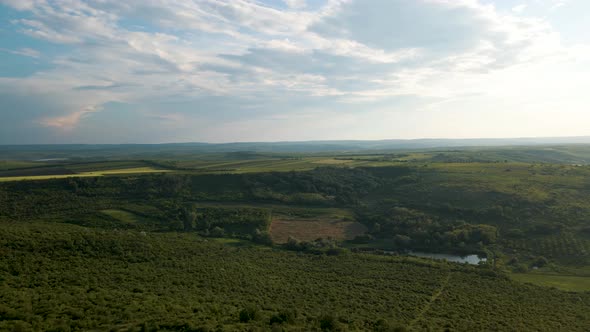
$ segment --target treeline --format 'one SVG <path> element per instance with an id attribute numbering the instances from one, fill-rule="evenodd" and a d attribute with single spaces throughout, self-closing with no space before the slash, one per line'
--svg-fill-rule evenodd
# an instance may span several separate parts
<path id="1" fill-rule="evenodd" d="M 0 216 L 5 216 L 15 219 L 22 219 L 59 212 L 92 210 L 98 207 L 107 207 L 121 201 L 138 202 L 165 200 L 184 203 L 203 201 L 269 202 L 288 204 L 299 204 L 323 206 L 356 206 L 364 197 L 383 183 L 379 177 L 363 169 L 320 168 L 307 172 L 279 172 L 247 174 L 195 175 L 176 174 L 57 179 L 42 181 L 26 181 L 0 183 Z"/>
<path id="2" fill-rule="evenodd" d="M 357 209 L 357 220 L 369 226 L 369 237 L 361 237 L 355 240 L 359 242 L 368 241 L 372 238 L 383 239 L 390 239 L 390 245 L 392 249 L 416 249 L 434 251 L 463 250 L 481 251 L 486 246 L 496 242 L 498 230 L 494 226 L 482 224 L 469 224 L 462 220 L 448 219 L 407 208 L 386 205 L 382 206 L 362 209 Z"/>
<path id="3" fill-rule="evenodd" d="M 237 208 L 215 207 L 203 207 L 195 209 L 196 214 L 195 227 L 194 229 L 204 236 L 225 237 L 240 238 L 250 240 L 261 243 L 269 244 L 272 242 L 270 238 L 269 231 L 271 220 L 271 213 L 269 209 L 251 208 Z"/>
<path id="4" fill-rule="evenodd" d="M 247 200 L 270 201 L 290 203 L 313 203 L 321 205 L 349 204 L 354 203 L 383 183 L 381 179 L 365 169 L 348 169 L 323 167 L 311 171 L 301 172 L 277 172 L 242 174 L 220 174 L 198 175 L 174 174 L 154 175 L 56 179 L 43 181 L 26 181 L 8 182 L 0 184 L 0 189 L 10 193 L 48 191 L 64 191 L 82 196 L 99 197 L 146 198 L 190 198 L 198 200 Z M 405 168 L 402 172 L 410 172 Z"/>
<path id="5" fill-rule="evenodd" d="M 513 242 L 558 234 L 576 234 L 581 242 L 588 237 L 583 230 L 588 226 L 586 217 L 590 209 L 585 187 L 572 180 L 582 179 L 585 171 L 576 169 L 566 170 L 574 175 L 571 179 L 559 172 L 566 172 L 558 167 L 543 166 L 543 173 L 530 181 L 532 166 L 512 166 L 514 172 L 504 172 L 505 166 L 486 165 L 485 174 L 480 167 L 471 166 L 460 173 L 425 164 L 410 166 L 354 168 L 321 167 L 314 170 L 301 172 L 275 172 L 240 174 L 162 174 L 60 179 L 43 181 L 24 181 L 0 183 L 0 219 L 57 221 L 102 228 L 138 228 L 148 230 L 197 231 L 204 235 L 267 239 L 265 228 L 258 225 L 239 229 L 227 223 L 227 218 L 222 212 L 209 211 L 203 218 L 209 221 L 209 226 L 198 226 L 198 216 L 191 222 L 192 214 L 185 211 L 190 204 L 225 202 L 239 203 L 244 205 L 265 203 L 314 207 L 343 207 L 355 211 L 356 219 L 369 227 L 370 235 L 360 241 L 385 240 L 393 248 L 444 250 L 479 250 L 491 244 L 508 245 Z M 117 224 L 117 220 L 97 212 L 105 209 L 122 209 L 143 216 L 144 222 L 133 224 Z M 548 250 L 527 243 L 524 247 L 534 256 L 552 256 Z M 214 218 L 225 221 L 215 225 Z M 147 204 L 153 208 L 143 211 Z"/>

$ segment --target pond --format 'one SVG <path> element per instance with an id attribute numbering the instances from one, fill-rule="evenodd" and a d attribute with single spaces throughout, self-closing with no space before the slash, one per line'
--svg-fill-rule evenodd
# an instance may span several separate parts
<path id="1" fill-rule="evenodd" d="M 452 262 L 462 263 L 466 263 L 474 265 L 478 265 L 481 262 L 486 262 L 487 260 L 486 258 L 480 257 L 477 255 L 471 255 L 463 256 L 448 254 L 431 253 L 417 252 L 409 251 L 408 255 L 419 257 L 434 259 L 441 260 L 446 260 Z"/>

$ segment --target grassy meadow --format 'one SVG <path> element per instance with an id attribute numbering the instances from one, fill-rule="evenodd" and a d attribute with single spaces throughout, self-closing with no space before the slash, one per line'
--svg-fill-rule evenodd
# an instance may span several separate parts
<path id="1" fill-rule="evenodd" d="M 574 292 L 590 292 L 590 276 L 563 275 L 555 274 L 536 273 L 532 272 L 533 273 L 517 273 L 511 274 L 511 278 L 520 282 L 534 284 Z"/>

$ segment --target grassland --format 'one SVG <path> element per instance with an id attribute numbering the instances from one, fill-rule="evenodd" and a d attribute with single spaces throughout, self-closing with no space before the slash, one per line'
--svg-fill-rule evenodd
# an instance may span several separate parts
<path id="1" fill-rule="evenodd" d="M 321 238 L 331 238 L 337 240 L 351 240 L 358 236 L 365 234 L 367 230 L 367 227 L 357 222 L 348 221 L 337 219 L 291 219 L 275 218 L 270 227 L 270 232 L 273 242 L 278 243 L 286 243 L 290 237 L 303 241 L 312 241 Z"/>
<path id="2" fill-rule="evenodd" d="M 59 178 L 42 176 L 80 174 L 77 176 L 98 176 L 109 175 L 108 171 L 119 169 L 130 169 L 147 167 L 185 174 L 206 173 L 236 173 L 306 171 L 322 166 L 343 167 L 382 167 L 408 164 L 417 166 L 427 164 L 441 169 L 456 168 L 449 173 L 460 171 L 464 174 L 473 168 L 479 173 L 489 172 L 493 173 L 502 167 L 497 164 L 505 164 L 509 167 L 514 167 L 513 171 L 518 172 L 520 166 L 542 163 L 553 162 L 561 165 L 586 164 L 585 156 L 590 156 L 590 149 L 584 146 L 573 146 L 528 148 L 476 149 L 472 148 L 452 150 L 448 149 L 413 152 L 408 151 L 375 153 L 319 153 L 313 154 L 291 153 L 261 153 L 249 152 L 194 154 L 184 154 L 178 159 L 166 159 L 165 154 L 154 156 L 148 160 L 88 160 L 80 159 L 72 160 L 66 159 L 41 163 L 29 161 L 0 161 L 0 181 L 8 181 L 7 177 L 13 177 L 18 180 L 30 178 L 34 179 Z"/>
<path id="3" fill-rule="evenodd" d="M 25 161 L 8 161 L 4 160 L 4 161 L 0 160 L 0 171 L 7 170 L 24 168 L 31 167 L 37 167 L 42 166 L 45 164 L 39 162 Z"/>
<path id="4" fill-rule="evenodd" d="M 564 275 L 531 272 L 529 273 L 514 273 L 510 275 L 514 280 L 525 283 L 529 283 L 542 286 L 551 287 L 567 291 L 580 292 L 590 292 L 590 277 L 586 276 Z"/>
<path id="5" fill-rule="evenodd" d="M 183 161 L 176 164 L 181 169 L 190 171 L 213 172 L 211 173 L 219 172 L 246 173 L 257 172 L 280 171 L 301 171 L 310 170 L 322 165 L 336 165 L 350 167 L 356 167 L 368 164 L 368 161 L 339 160 L 334 157 L 302 157 L 300 158 L 274 158 L 270 159 L 240 160 L 232 160 L 220 162 L 218 161 Z"/>
<path id="6" fill-rule="evenodd" d="M 139 220 L 138 216 L 134 214 L 127 211 L 120 210 L 114 209 L 109 209 L 105 210 L 99 211 L 118 220 L 124 223 L 133 224 L 137 223 Z"/>

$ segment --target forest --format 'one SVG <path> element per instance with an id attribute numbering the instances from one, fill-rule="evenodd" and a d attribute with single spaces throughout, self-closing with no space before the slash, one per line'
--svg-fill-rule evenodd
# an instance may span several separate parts
<path id="1" fill-rule="evenodd" d="M 496 152 L 486 154 L 487 161 L 447 160 L 438 152 L 406 152 L 377 155 L 322 155 L 268 159 L 252 154 L 230 154 L 231 161 L 215 156 L 195 156 L 193 160 L 60 161 L 48 164 L 8 161 L 2 167 L 6 181 L 0 182 L 1 295 L 0 300 L 0 330 L 238 331 L 246 330 L 307 331 L 521 330 L 550 331 L 562 329 L 583 331 L 590 323 L 590 225 L 587 218 L 590 212 L 590 167 L 579 164 L 495 160 Z M 476 266 L 408 256 L 413 252 L 473 255 L 488 258 Z M 482 159 L 481 152 L 465 150 L 461 154 Z"/>

